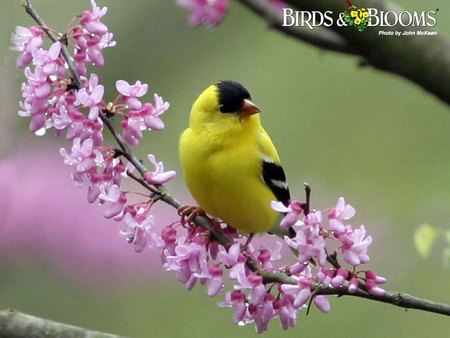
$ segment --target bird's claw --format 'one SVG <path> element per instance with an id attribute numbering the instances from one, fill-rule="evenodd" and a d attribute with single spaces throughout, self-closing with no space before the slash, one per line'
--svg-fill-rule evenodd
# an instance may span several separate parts
<path id="1" fill-rule="evenodd" d="M 186 205 L 182 206 L 178 208 L 178 213 L 181 217 L 181 224 L 183 225 L 192 223 L 196 216 L 203 216 L 207 215 L 205 213 L 201 207 Z"/>

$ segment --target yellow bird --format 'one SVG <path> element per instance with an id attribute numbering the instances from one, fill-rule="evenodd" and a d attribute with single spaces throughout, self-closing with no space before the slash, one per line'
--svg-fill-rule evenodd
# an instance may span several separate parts
<path id="1" fill-rule="evenodd" d="M 270 202 L 274 200 L 282 201 L 287 207 L 290 201 L 290 195 L 284 171 L 280 164 L 279 156 L 268 134 L 261 125 L 259 109 L 251 100 L 249 92 L 239 83 L 232 81 L 220 81 L 204 90 L 193 104 L 190 116 L 190 125 L 181 135 L 179 145 L 179 153 L 186 183 L 194 198 L 205 212 L 223 221 L 243 234 L 250 234 L 268 232 L 280 235 L 293 235 L 293 229 L 281 229 L 278 225 L 281 215 L 271 208 Z"/>

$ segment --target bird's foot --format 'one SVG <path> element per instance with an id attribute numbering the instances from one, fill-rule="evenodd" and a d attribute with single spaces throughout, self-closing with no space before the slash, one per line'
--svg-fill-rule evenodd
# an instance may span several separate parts
<path id="1" fill-rule="evenodd" d="M 188 224 L 189 225 L 192 223 L 196 216 L 206 216 L 206 214 L 202 208 L 201 207 L 186 205 L 182 206 L 178 208 L 178 213 L 181 217 L 181 224 L 184 225 Z"/>
<path id="2" fill-rule="evenodd" d="M 250 234 L 249 234 L 245 243 L 242 247 L 243 252 L 244 251 L 247 251 L 247 249 L 252 240 L 254 236 L 254 234 L 252 233 Z"/>

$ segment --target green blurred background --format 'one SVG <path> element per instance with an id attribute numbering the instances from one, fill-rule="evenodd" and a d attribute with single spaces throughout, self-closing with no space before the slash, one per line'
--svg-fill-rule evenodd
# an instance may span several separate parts
<path id="1" fill-rule="evenodd" d="M 303 182 L 308 182 L 313 188 L 313 208 L 331 207 L 341 195 L 358 210 L 353 225 L 365 224 L 374 241 L 369 253 L 371 257 L 369 267 L 389 279 L 385 289 L 406 292 L 420 297 L 450 303 L 449 283 L 450 271 L 442 264 L 443 243 L 436 245 L 429 260 L 420 260 L 413 244 L 413 231 L 421 223 L 428 222 L 437 227 L 448 228 L 450 193 L 450 114 L 447 106 L 415 85 L 397 76 L 358 66 L 358 58 L 324 52 L 293 40 L 267 28 L 266 24 L 239 4 L 233 2 L 229 13 L 223 24 L 216 28 L 190 28 L 187 24 L 188 12 L 175 5 L 175 1 L 97 1 L 100 6 L 108 6 L 109 12 L 103 20 L 114 34 L 118 47 L 105 50 L 106 66 L 97 71 L 107 91 L 106 98 L 113 99 L 114 82 L 122 78 L 132 83 L 139 79 L 150 84 L 152 92 L 157 92 L 171 103 L 171 109 L 163 116 L 167 129 L 147 134 L 135 152 L 142 158 L 151 151 L 170 168 L 182 173 L 177 157 L 178 136 L 187 125 L 190 106 L 199 93 L 212 82 L 223 79 L 237 80 L 248 88 L 255 103 L 262 108 L 262 120 L 277 146 L 288 176 L 293 197 L 303 199 Z M 169 337 L 256 336 L 253 324 L 243 328 L 233 325 L 231 310 L 216 307 L 217 298 L 208 299 L 203 286 L 187 293 L 172 273 L 163 273 L 159 266 L 144 275 L 120 274 L 101 283 L 85 282 L 61 271 L 49 257 L 41 258 L 39 252 L 28 252 L 26 246 L 0 257 L 0 308 L 14 308 L 43 317 L 113 333 L 138 337 Z M 448 337 L 450 322 L 443 316 L 399 308 L 356 298 L 331 299 L 332 311 L 326 315 L 313 308 L 308 318 L 303 311 L 298 318 L 298 327 L 285 332 L 280 329 L 276 320 L 270 324 L 269 336 L 402 337 Z M 15 69 L 16 54 L 8 49 L 10 34 L 16 25 L 30 26 L 32 22 L 20 6 L 20 1 L 3 0 L 0 14 L 1 88 L 0 160 L 9 158 L 24 145 L 45 146 L 50 142 L 59 145 L 68 143 L 49 135 L 39 138 L 28 134 L 28 122 L 17 117 L 23 71 Z M 61 31 L 73 16 L 90 7 L 89 1 L 33 0 L 34 6 L 49 25 Z M 449 0 L 418 1 L 398 0 L 398 4 L 410 10 L 438 10 L 436 30 L 441 37 L 450 38 Z M 181 196 L 187 195 L 182 176 L 178 175 L 169 186 Z M 19 168 L 15 173 L 0 180 L 27 180 Z M 155 262 L 157 253 L 148 250 L 141 254 Z M 111 227 L 110 236 L 116 236 L 117 228 Z M 22 188 L 34 189 L 32 183 Z M 85 191 L 76 190 L 84 198 Z"/>

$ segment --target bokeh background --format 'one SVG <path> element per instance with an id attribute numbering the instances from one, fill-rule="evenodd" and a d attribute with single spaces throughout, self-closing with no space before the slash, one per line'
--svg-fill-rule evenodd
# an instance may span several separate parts
<path id="1" fill-rule="evenodd" d="M 413 232 L 420 223 L 428 222 L 437 227 L 448 228 L 450 193 L 450 114 L 447 106 L 415 85 L 397 76 L 358 66 L 358 58 L 324 52 L 293 40 L 273 30 L 238 3 L 233 2 L 226 20 L 217 28 L 192 28 L 187 25 L 188 13 L 171 1 L 101 1 L 97 3 L 110 9 L 104 21 L 115 35 L 117 47 L 105 50 L 106 64 L 98 73 L 107 91 L 107 99 L 113 99 L 115 80 L 143 81 L 172 104 L 163 118 L 167 127 L 163 132 L 148 133 L 135 152 L 142 158 L 151 151 L 170 168 L 182 173 L 177 157 L 178 136 L 187 125 L 190 106 L 199 93 L 210 83 L 223 79 L 234 79 L 244 84 L 262 111 L 263 122 L 277 146 L 288 176 L 293 197 L 303 198 L 303 182 L 308 182 L 313 188 L 313 208 L 331 207 L 341 195 L 358 210 L 354 225 L 365 224 L 374 239 L 369 267 L 388 279 L 386 289 L 406 292 L 420 297 L 450 303 L 449 283 L 450 271 L 442 262 L 443 241 L 439 242 L 428 260 L 420 259 L 413 245 Z M 119 224 L 102 219 L 102 208 L 86 204 L 86 192 L 75 188 L 57 150 L 68 143 L 51 135 L 36 137 L 28 133 L 28 121 L 17 116 L 23 72 L 15 68 L 16 54 L 8 49 L 10 35 L 16 25 L 29 26 L 33 23 L 20 6 L 20 1 L 3 0 L 0 15 L 0 309 L 13 308 L 39 316 L 103 331 L 137 337 L 227 337 L 256 335 L 253 324 L 243 328 L 233 325 L 231 310 L 216 307 L 219 298 L 209 299 L 201 286 L 188 293 L 172 274 L 162 271 L 157 253 L 150 250 L 138 254 L 118 236 Z M 308 317 L 303 311 L 298 320 L 298 327 L 285 332 L 273 320 L 267 334 L 272 337 L 317 336 L 352 337 L 448 337 L 450 322 L 443 316 L 399 308 L 352 297 L 332 298 L 332 312 L 324 315 L 314 308 Z M 62 31 L 73 16 L 90 7 L 89 1 L 33 0 L 34 6 L 48 24 Z M 441 37 L 450 38 L 449 0 L 396 0 L 399 5 L 410 10 L 438 10 L 436 30 Z M 190 201 L 181 174 L 168 185 L 183 201 Z M 161 225 L 167 224 L 177 217 L 172 209 L 162 206 L 157 216 Z"/>

